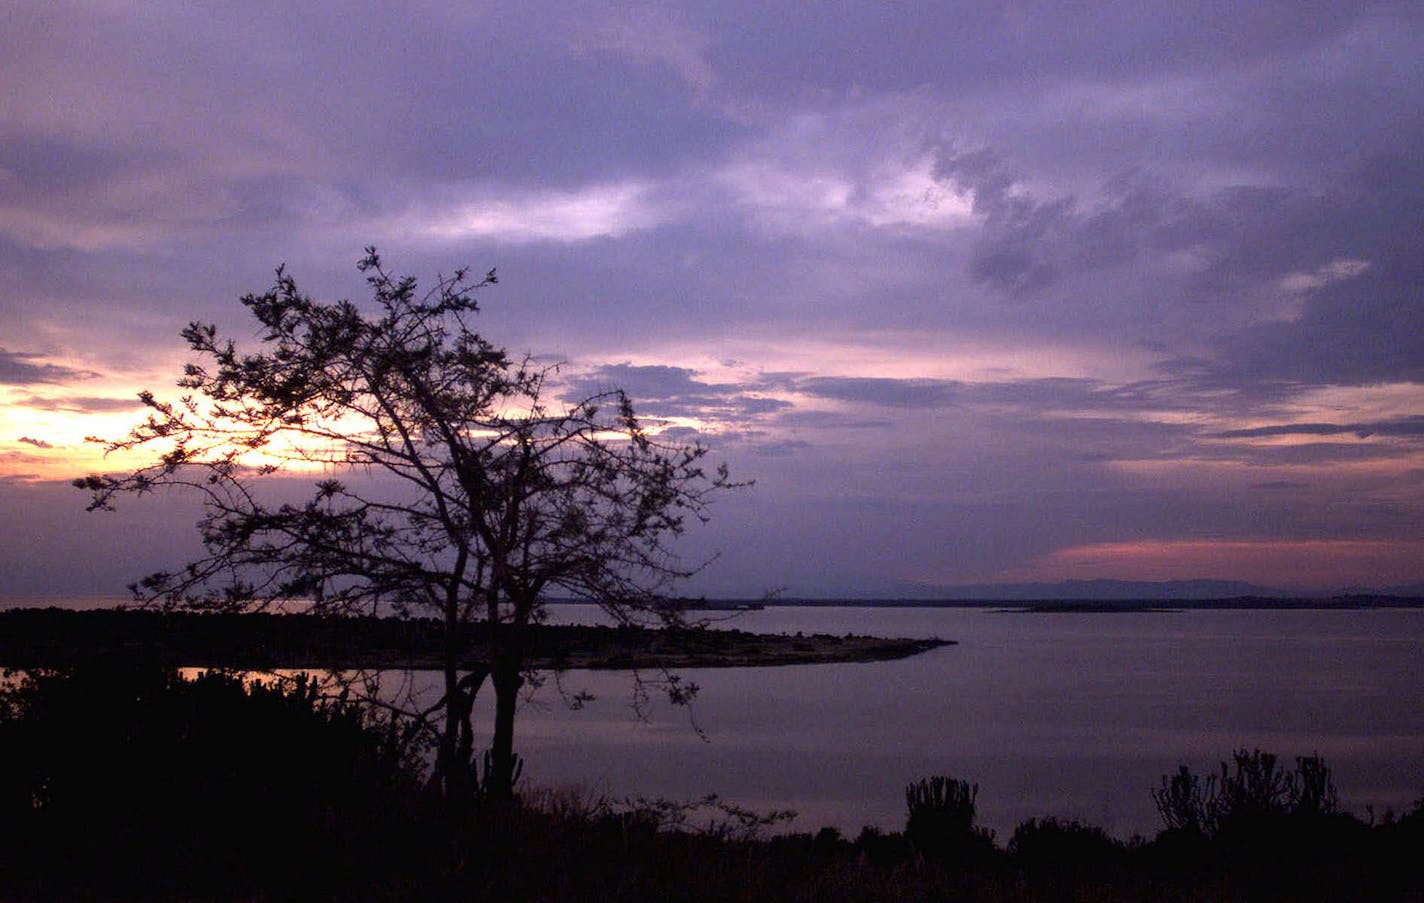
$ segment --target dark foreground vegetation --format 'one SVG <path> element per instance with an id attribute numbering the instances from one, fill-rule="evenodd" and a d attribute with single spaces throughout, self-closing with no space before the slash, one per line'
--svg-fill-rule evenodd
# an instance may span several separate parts
<path id="1" fill-rule="evenodd" d="M 751 901 L 1052 900 L 1424 900 L 1424 807 L 1368 823 L 1340 809 L 1325 762 L 1310 756 L 1288 765 L 1261 751 L 1238 750 L 1214 775 L 1169 774 L 1153 794 L 1166 827 L 1153 840 L 1120 841 L 1089 825 L 1047 817 L 1024 822 L 1005 840 L 975 825 L 977 786 L 944 776 L 909 784 L 905 831 L 886 833 L 867 828 L 852 840 L 835 830 L 766 837 L 785 814 L 755 814 L 716 802 L 612 801 L 526 790 L 509 804 L 477 806 L 456 818 L 425 785 L 398 732 L 340 700 L 322 700 L 308 681 L 269 686 L 214 672 L 189 682 L 152 665 L 109 662 L 64 671 L 12 676 L 0 704 L 0 900 L 664 900 Z"/>
<path id="2" fill-rule="evenodd" d="M 143 656 L 171 667 L 216 667 L 249 670 L 286 669 L 441 669 L 446 648 L 445 625 L 432 618 L 390 618 L 257 613 L 199 613 L 178 611 L 101 609 L 80 611 L 49 608 L 0 611 L 0 667 L 57 667 L 118 654 Z M 530 669 L 575 668 L 613 669 L 723 667 L 870 661 L 902 658 L 951 643 L 941 639 L 891 639 L 861 636 L 783 636 L 718 629 L 533 625 L 526 628 L 522 640 Z M 475 655 L 486 647 L 487 622 L 462 623 L 456 645 Z"/>

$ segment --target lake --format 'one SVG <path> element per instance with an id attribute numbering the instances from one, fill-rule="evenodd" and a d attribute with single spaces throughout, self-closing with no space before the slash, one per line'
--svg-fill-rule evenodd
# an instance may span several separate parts
<path id="1" fill-rule="evenodd" d="M 953 608 L 772 607 L 738 617 L 731 625 L 744 630 L 948 638 L 959 643 L 899 662 L 683 671 L 702 688 L 690 713 L 660 700 L 641 721 L 630 711 L 631 678 L 624 673 L 568 672 L 562 680 L 565 690 L 590 690 L 599 698 L 579 711 L 567 710 L 551 682 L 531 695 L 517 724 L 517 747 L 526 760 L 526 783 L 576 787 L 592 795 L 694 798 L 710 793 L 756 810 L 795 808 L 797 830 L 834 825 L 851 834 L 866 824 L 903 828 L 905 783 L 935 773 L 978 783 L 980 822 L 997 830 L 1003 842 L 1014 825 L 1030 816 L 1050 814 L 1085 819 L 1120 836 L 1155 833 L 1160 826 L 1149 792 L 1181 763 L 1209 772 L 1236 747 L 1261 747 L 1293 765 L 1293 757 L 1319 752 L 1333 768 L 1343 803 L 1357 812 L 1406 809 L 1424 792 L 1424 610 L 1275 610 L 1044 614 Z M 590 620 L 597 612 L 584 606 L 554 606 L 553 621 Z"/>
<path id="2" fill-rule="evenodd" d="M 1006 840 L 1014 825 L 1034 815 L 1082 818 L 1124 837 L 1161 828 L 1149 792 L 1181 763 L 1205 774 L 1238 747 L 1263 748 L 1293 765 L 1293 757 L 1319 752 L 1332 767 L 1343 803 L 1359 814 L 1408 809 L 1424 792 L 1424 609 L 1330 610 L 1203 610 L 1121 613 L 1027 613 L 980 608 L 776 606 L 740 615 L 726 624 L 743 630 L 947 638 L 959 643 L 900 661 L 816 666 L 684 670 L 702 688 L 691 711 L 656 700 L 641 721 L 629 707 L 633 681 L 627 673 L 570 671 L 560 679 L 566 691 L 590 690 L 598 697 L 579 711 L 568 710 L 551 680 L 527 698 L 515 731 L 528 785 L 576 788 L 590 796 L 696 799 L 710 793 L 754 810 L 796 809 L 795 830 L 834 825 L 851 835 L 867 824 L 898 830 L 904 826 L 904 784 L 936 773 L 977 782 L 980 820 Z M 554 605 L 554 622 L 594 622 L 599 611 L 589 606 Z M 489 725 L 492 693 L 484 693 L 481 723 Z M 47 600 L 7 600 L 7 604 L 57 604 Z M 73 600 L 74 607 L 93 607 L 97 600 Z"/>

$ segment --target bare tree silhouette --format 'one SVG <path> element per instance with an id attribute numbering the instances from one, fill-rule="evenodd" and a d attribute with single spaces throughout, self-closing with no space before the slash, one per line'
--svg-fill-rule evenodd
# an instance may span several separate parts
<path id="1" fill-rule="evenodd" d="M 438 618 L 444 626 L 443 694 L 437 703 L 413 713 L 437 746 L 433 783 L 455 805 L 479 795 L 508 798 L 519 767 L 513 744 L 516 702 L 525 674 L 526 635 L 551 591 L 596 601 L 621 623 L 681 623 L 667 590 L 698 567 L 684 565 L 670 546 L 690 518 L 705 520 L 710 496 L 733 485 L 724 466 L 707 469 L 705 446 L 663 443 L 640 423 L 626 394 L 616 389 L 568 403 L 553 396 L 556 369 L 514 358 L 470 328 L 478 291 L 497 282 L 493 269 L 480 281 L 460 270 L 421 293 L 414 278 L 391 276 L 373 247 L 358 264 L 375 296 L 371 314 L 348 301 L 321 302 L 303 294 L 282 267 L 271 290 L 241 299 L 262 330 L 257 349 L 245 352 L 211 325 L 193 322 L 182 333 L 197 360 L 186 365 L 176 402 L 141 393 L 148 417 L 124 438 L 103 442 L 109 451 L 154 450 L 153 462 L 123 475 L 92 475 L 74 482 L 91 493 L 90 510 L 111 508 L 119 496 L 183 486 L 201 493 L 205 511 L 198 526 L 206 553 L 180 570 L 150 575 L 132 588 L 141 603 L 170 607 L 251 611 L 300 600 L 318 614 L 390 613 Z M 476 760 L 471 722 L 474 699 L 487 679 L 496 697 L 493 740 L 482 770 Z M 263 479 L 284 473 L 319 477 L 299 503 L 272 501 Z M 472 648 L 463 626 L 484 622 L 479 648 Z M 691 691 L 674 678 L 666 687 L 676 701 Z"/>

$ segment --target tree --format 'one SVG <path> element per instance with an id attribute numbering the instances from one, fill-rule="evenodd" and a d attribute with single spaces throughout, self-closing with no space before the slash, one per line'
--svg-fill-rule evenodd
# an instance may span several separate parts
<path id="1" fill-rule="evenodd" d="M 388 613 L 437 617 L 443 625 L 443 698 L 423 712 L 437 746 L 432 782 L 454 803 L 479 792 L 507 798 L 515 778 L 514 714 L 525 670 L 525 641 L 551 591 L 592 600 L 621 622 L 679 622 L 679 610 L 664 595 L 673 582 L 697 570 L 683 565 L 670 546 L 689 518 L 705 520 L 710 496 L 733 485 L 724 466 L 706 470 L 704 445 L 664 444 L 640 423 L 626 394 L 614 389 L 572 402 L 551 399 L 557 369 L 514 358 L 470 328 L 478 291 L 497 282 L 494 270 L 477 282 L 461 269 L 422 294 L 414 278 L 391 276 L 372 247 L 358 265 L 375 295 L 370 314 L 349 301 L 321 302 L 303 294 L 282 267 L 271 290 L 240 299 L 262 328 L 258 349 L 247 353 L 209 324 L 194 322 L 181 333 L 198 360 L 186 364 L 176 403 L 140 393 L 149 415 L 124 438 L 104 443 L 109 451 L 154 450 L 155 460 L 125 475 L 92 475 L 74 482 L 91 493 L 90 509 L 110 509 L 120 495 L 187 486 L 203 495 L 202 556 L 179 571 L 154 574 L 132 587 L 139 601 L 162 606 L 250 611 L 297 600 L 318 614 Z M 497 697 L 493 739 L 482 778 L 474 757 L 471 710 L 486 679 Z M 299 503 L 275 501 L 267 477 L 315 472 L 319 479 Z M 483 649 L 467 648 L 462 627 L 485 621 Z"/>

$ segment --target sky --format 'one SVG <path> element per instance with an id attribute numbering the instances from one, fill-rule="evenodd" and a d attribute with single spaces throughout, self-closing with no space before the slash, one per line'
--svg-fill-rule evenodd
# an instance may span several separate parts
<path id="1" fill-rule="evenodd" d="M 690 561 L 719 553 L 688 589 L 720 596 L 933 596 L 964 584 L 1082 579 L 1230 579 L 1307 592 L 1424 583 L 1424 7 L 1416 3 L 1187 2 L 1085 3 L 364 3 L 0 0 L 0 596 L 122 593 L 126 582 L 195 553 L 194 511 L 179 499 L 147 499 L 91 515 L 69 478 L 119 465 L 84 437 L 118 437 L 138 420 L 137 391 L 171 392 L 186 355 L 178 331 L 195 318 L 251 338 L 238 296 L 267 288 L 281 262 L 308 292 L 327 299 L 366 296 L 355 261 L 373 243 L 393 269 L 429 280 L 462 266 L 501 277 L 481 298 L 480 331 L 510 350 L 561 363 L 571 389 L 621 386 L 668 439 L 703 441 L 753 486 L 718 501 L 710 525 L 685 538 Z"/>

